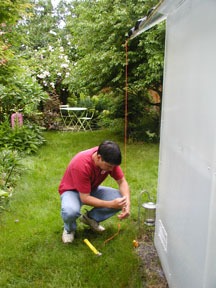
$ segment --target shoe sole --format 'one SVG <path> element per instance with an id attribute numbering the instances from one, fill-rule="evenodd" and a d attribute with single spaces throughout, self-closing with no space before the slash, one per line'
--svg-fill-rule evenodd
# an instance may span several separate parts
<path id="1" fill-rule="evenodd" d="M 91 229 L 92 230 L 95 232 L 96 232 L 100 233 L 105 231 L 105 229 L 103 226 L 104 229 L 103 230 L 99 230 L 95 229 L 92 225 L 91 227 L 91 223 L 90 225 L 87 219 L 86 220 L 84 215 L 83 214 L 80 218 L 80 220 L 83 224 L 88 225 Z"/>

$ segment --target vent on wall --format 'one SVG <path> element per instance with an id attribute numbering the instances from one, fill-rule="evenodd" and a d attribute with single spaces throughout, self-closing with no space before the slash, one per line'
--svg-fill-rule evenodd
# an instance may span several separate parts
<path id="1" fill-rule="evenodd" d="M 162 223 L 161 218 L 158 223 L 158 236 L 160 240 L 162 246 L 165 252 L 167 252 L 167 233 L 165 229 L 163 224 Z"/>

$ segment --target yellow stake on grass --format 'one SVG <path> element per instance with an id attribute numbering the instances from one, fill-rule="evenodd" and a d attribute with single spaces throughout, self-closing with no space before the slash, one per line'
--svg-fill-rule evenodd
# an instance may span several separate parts
<path id="1" fill-rule="evenodd" d="M 85 244 L 93 251 L 93 253 L 97 255 L 97 256 L 101 256 L 103 254 L 101 253 L 90 243 L 88 239 L 84 239 Z"/>

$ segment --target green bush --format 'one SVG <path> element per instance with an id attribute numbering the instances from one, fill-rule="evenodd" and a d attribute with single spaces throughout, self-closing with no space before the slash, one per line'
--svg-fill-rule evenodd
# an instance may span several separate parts
<path id="1" fill-rule="evenodd" d="M 39 147 L 45 142 L 41 129 L 37 126 L 28 124 L 29 125 L 24 125 L 20 127 L 15 125 L 14 129 L 12 129 L 7 121 L 5 121 L 0 127 L 0 149 L 6 148 L 10 150 L 15 150 L 21 152 L 25 154 L 29 154 L 37 152 Z"/>
<path id="2" fill-rule="evenodd" d="M 9 199 L 12 194 L 13 188 L 17 180 L 19 179 L 21 171 L 22 171 L 23 167 L 20 162 L 20 157 L 18 152 L 17 151 L 13 151 L 6 149 L 4 149 L 0 151 L 0 211 L 4 210 L 6 205 L 9 201 Z"/>
<path id="3" fill-rule="evenodd" d="M 6 204 L 7 205 L 9 197 L 9 193 L 5 191 L 0 189 L 0 212 L 5 209 Z"/>
<path id="4" fill-rule="evenodd" d="M 10 196 L 12 195 L 12 192 L 17 180 L 19 179 L 23 167 L 20 162 L 21 158 L 21 155 L 29 154 L 37 152 L 39 148 L 45 141 L 40 128 L 35 125 L 24 125 L 20 127 L 16 126 L 13 128 L 10 127 L 9 123 L 6 119 L 0 126 L 0 211 L 4 210 L 9 201 Z"/>

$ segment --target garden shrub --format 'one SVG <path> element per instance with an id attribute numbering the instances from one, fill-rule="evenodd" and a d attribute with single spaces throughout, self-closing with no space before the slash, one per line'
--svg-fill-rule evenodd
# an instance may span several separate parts
<path id="1" fill-rule="evenodd" d="M 37 152 L 39 148 L 45 141 L 41 130 L 38 126 L 34 125 L 24 125 L 20 127 L 16 125 L 12 129 L 7 120 L 0 124 L 0 211 L 4 210 L 8 203 L 17 180 L 18 180 L 23 169 L 21 162 L 21 155 L 29 154 Z"/>
<path id="2" fill-rule="evenodd" d="M 4 207 L 8 204 L 9 200 L 9 199 L 12 195 L 13 187 L 14 187 L 16 182 L 19 178 L 22 170 L 23 170 L 23 167 L 20 161 L 21 159 L 18 152 L 14 150 L 14 151 L 7 149 L 2 149 L 4 150 L 0 150 L 0 212 L 6 208 Z"/>
<path id="3" fill-rule="evenodd" d="M 29 154 L 37 152 L 39 148 L 45 141 L 44 137 L 43 137 L 41 128 L 35 125 L 30 124 L 21 126 L 22 127 L 16 126 L 12 129 L 7 121 L 4 121 L 0 126 L 0 149 L 6 148 L 11 150 L 15 150 L 21 152 L 25 154 Z"/>

